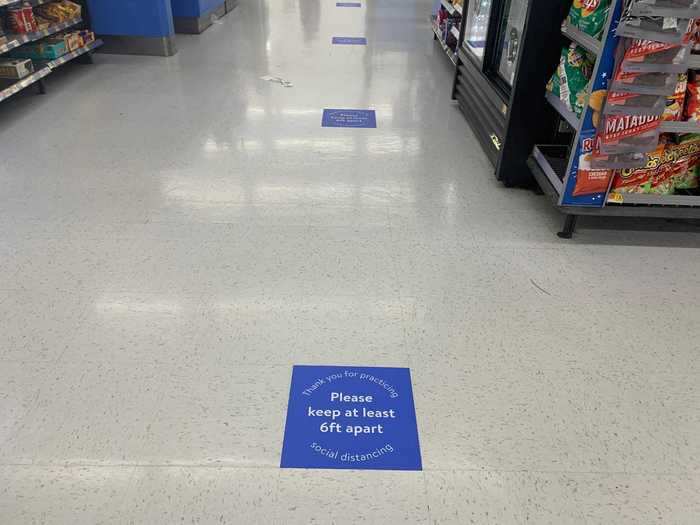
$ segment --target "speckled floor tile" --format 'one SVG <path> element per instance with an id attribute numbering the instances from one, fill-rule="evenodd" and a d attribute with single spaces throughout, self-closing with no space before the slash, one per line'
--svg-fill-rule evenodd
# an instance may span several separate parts
<path id="1" fill-rule="evenodd" d="M 465 368 L 479 362 L 496 366 L 521 366 L 533 369 L 565 369 L 579 367 L 591 370 L 629 370 L 642 373 L 666 372 L 695 373 L 700 372 L 700 357 L 696 342 L 700 337 L 700 326 L 695 321 L 695 308 L 687 304 L 668 305 L 664 310 L 664 323 L 659 323 L 659 307 L 642 303 L 625 308 L 614 302 L 600 301 L 594 306 L 584 302 L 577 304 L 560 297 L 548 295 L 532 283 L 529 300 L 515 301 L 490 297 L 486 292 L 471 296 L 456 295 L 447 290 L 441 295 L 430 295 L 412 298 L 415 318 L 408 320 L 407 341 L 412 364 L 430 363 L 447 368 Z"/>
<path id="2" fill-rule="evenodd" d="M 121 467 L 47 467 L 25 466 L 0 466 L 0 509 L 3 523 L 10 525 L 29 524 L 53 524 L 72 523 L 77 525 L 116 524 L 124 523 L 125 503 L 132 493 L 134 469 Z"/>
<path id="3" fill-rule="evenodd" d="M 51 365 L 47 364 L 15 362 L 0 362 L 0 446 L 8 440 L 12 432 L 17 429 L 21 421 L 30 414 L 37 401 L 39 394 Z"/>
<path id="4" fill-rule="evenodd" d="M 437 471 L 425 473 L 431 523 L 443 525 L 456 524 L 488 524 L 501 525 L 533 523 L 548 525 L 585 525 L 670 523 L 684 525 L 695 523 L 700 509 L 698 478 L 690 476 L 673 476 L 635 475 L 616 473 L 543 473 L 476 471 Z"/>
<path id="5" fill-rule="evenodd" d="M 75 332 L 81 326 L 89 303 L 89 297 L 85 294 L 39 287 L 29 290 L 0 292 L 0 318 L 2 322 L 0 333 L 0 367 L 3 361 L 49 362 L 58 359 L 61 355 L 72 343 Z"/>
<path id="6" fill-rule="evenodd" d="M 71 343 L 62 355 L 62 360 L 69 363 L 98 362 L 113 364 L 120 363 L 125 366 L 134 366 L 139 364 L 165 362 L 186 362 L 208 358 L 198 355 L 194 339 L 196 324 L 200 319 L 200 301 L 198 296 L 190 296 L 173 292 L 154 293 L 132 292 L 98 292 L 87 306 L 83 323 L 74 331 Z"/>
<path id="7" fill-rule="evenodd" d="M 205 467 L 136 467 L 134 474 L 134 495 L 126 501 L 126 509 L 121 518 L 123 523 L 131 525 L 186 523 L 211 523 L 224 524 L 255 523 L 273 523 L 279 474 L 279 469 L 260 469 Z"/>
<path id="8" fill-rule="evenodd" d="M 407 361 L 407 350 L 405 344 L 405 327 L 410 304 L 397 297 L 298 295 L 276 295 L 264 296 L 237 294 L 221 295 L 203 297 L 203 305 L 194 335 L 194 352 L 209 355 L 218 362 L 256 364 L 303 364 L 404 366 Z"/>
<path id="9" fill-rule="evenodd" d="M 0 464 L 83 465 L 112 465 L 133 462 L 140 457 L 140 451 L 151 439 L 147 429 L 156 416 L 162 392 L 153 386 L 160 373 L 156 367 L 144 364 L 128 366 L 77 361 L 76 362 L 55 364 L 43 385 L 30 417 L 21 421 L 0 450 Z"/>
<path id="10" fill-rule="evenodd" d="M 475 363 L 464 368 L 437 366 L 413 367 L 412 373 L 424 468 L 430 469 L 542 470 L 546 471 L 664 473 L 696 473 L 699 466 L 690 435 L 697 429 L 697 392 L 695 375 L 652 376 L 630 373 L 604 375 L 583 369 L 556 370 L 515 368 Z"/>
<path id="11" fill-rule="evenodd" d="M 185 361 L 176 365 L 158 365 L 158 377 L 150 381 L 149 388 L 157 397 L 157 404 L 150 409 L 151 417 L 148 422 L 147 437 L 131 455 L 134 462 L 141 464 L 161 465 L 168 464 L 195 465 L 214 465 L 275 468 L 279 465 L 291 371 L 290 366 L 249 366 L 237 364 L 223 365 L 215 362 L 200 364 Z"/>
<path id="12" fill-rule="evenodd" d="M 428 509 L 422 472 L 360 471 L 308 471 L 283 469 L 280 474 L 279 494 L 276 515 L 276 523 L 301 524 L 330 523 L 334 524 L 377 523 L 383 522 L 421 524 L 428 523 Z"/>

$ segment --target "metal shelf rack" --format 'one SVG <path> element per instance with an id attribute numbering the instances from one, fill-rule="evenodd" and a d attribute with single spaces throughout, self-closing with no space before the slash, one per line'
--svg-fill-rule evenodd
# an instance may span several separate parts
<path id="1" fill-rule="evenodd" d="M 35 71 L 30 75 L 16 81 L 8 80 L 0 80 L 0 103 L 30 86 L 37 85 L 39 94 L 45 94 L 46 90 L 43 79 L 59 67 L 78 58 L 85 63 L 92 63 L 92 52 L 104 43 L 98 39 L 82 47 L 67 53 L 53 60 L 33 60 Z M 25 44 L 43 39 L 58 32 L 84 23 L 87 17 L 85 13 L 86 7 L 82 1 L 83 15 L 75 18 L 52 24 L 45 28 L 35 32 L 23 34 L 14 34 L 6 35 L 9 40 L 0 46 L 0 55 Z M 27 2 L 34 6 L 47 3 L 52 0 L 0 0 L 0 7 L 8 6 L 22 2 Z"/>
<path id="2" fill-rule="evenodd" d="M 700 219 L 700 196 L 690 195 L 663 195 L 628 193 L 613 193 L 609 191 L 578 195 L 574 191 L 580 158 L 586 155 L 594 140 L 595 128 L 592 118 L 592 109 L 587 106 L 579 119 L 556 97 L 550 93 L 545 93 L 545 99 L 575 131 L 573 141 L 565 144 L 536 144 L 527 161 L 527 165 L 543 192 L 551 199 L 554 206 L 565 215 L 564 228 L 557 234 L 563 238 L 571 238 L 575 229 L 577 217 L 582 215 L 602 216 L 654 217 L 670 219 Z M 564 21 L 562 25 L 562 35 L 585 48 L 597 56 L 591 81 L 588 88 L 588 95 L 592 90 L 607 89 L 607 79 L 613 74 L 614 56 L 618 41 L 614 31 L 622 12 L 623 0 L 613 0 L 601 41 L 584 34 Z M 695 122 L 663 122 L 660 131 L 671 133 L 700 133 L 700 126 Z M 700 57 L 694 57 L 689 65 L 689 70 L 700 66 Z"/>

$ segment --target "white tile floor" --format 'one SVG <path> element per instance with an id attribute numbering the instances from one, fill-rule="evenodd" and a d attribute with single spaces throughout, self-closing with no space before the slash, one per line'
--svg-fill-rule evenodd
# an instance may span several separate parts
<path id="1" fill-rule="evenodd" d="M 500 187 L 461 114 L 449 100 L 450 68 L 427 26 L 431 0 L 367 1 L 363 9 L 337 9 L 334 0 L 241 0 L 240 8 L 201 36 L 178 36 L 179 55 L 169 59 L 100 55 L 93 66 L 68 67 L 50 79 L 48 96 L 19 97 L 1 105 L 3 160 L 0 170 L 0 518 L 2 525 L 33 523 L 408 523 L 697 524 L 700 520 L 700 239 L 693 228 L 659 223 L 584 221 L 575 241 L 563 242 L 554 235 L 562 220 L 541 196 Z M 294 363 L 411 366 L 425 471 L 419 472 L 279 471 L 279 461 L 291 368 Z M 379 127 L 373 131 L 320 128 L 323 107 L 376 107 Z M 330 46 L 332 35 L 368 36 L 368 47 Z M 290 89 L 258 79 L 268 73 L 294 81 Z"/>

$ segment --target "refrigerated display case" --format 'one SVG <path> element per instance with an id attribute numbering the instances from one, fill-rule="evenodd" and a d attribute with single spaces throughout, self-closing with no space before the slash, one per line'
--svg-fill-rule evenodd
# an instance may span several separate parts
<path id="1" fill-rule="evenodd" d="M 552 73 L 551 65 L 559 52 L 560 26 L 571 4 L 560 0 L 471 0 L 465 6 L 464 36 L 457 52 L 457 65 L 453 89 L 453 95 L 493 164 L 498 178 L 508 185 L 527 185 L 532 183 L 532 176 L 525 163 L 535 141 L 540 135 L 540 128 L 550 129 L 556 122 L 554 112 L 541 101 L 541 91 Z"/>

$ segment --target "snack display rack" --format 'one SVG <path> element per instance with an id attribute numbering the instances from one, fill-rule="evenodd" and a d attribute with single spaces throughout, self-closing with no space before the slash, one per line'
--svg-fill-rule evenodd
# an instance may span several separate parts
<path id="1" fill-rule="evenodd" d="M 104 44 L 101 39 L 96 39 L 89 43 L 53 59 L 33 59 L 34 72 L 18 80 L 0 79 L 0 103 L 32 85 L 38 85 L 38 94 L 46 94 L 46 88 L 43 79 L 61 66 L 75 59 L 79 59 L 85 63 L 92 63 L 92 52 Z M 0 45 L 0 56 L 28 43 L 36 42 L 66 29 L 73 28 L 80 25 L 85 26 L 86 13 L 86 6 L 84 2 L 80 2 L 83 15 L 52 24 L 45 28 L 37 31 L 18 34 L 5 34 L 6 41 Z M 0 0 L 0 8 L 11 7 L 17 4 L 28 4 L 34 7 L 44 4 L 48 4 L 55 0 Z"/>
<path id="2" fill-rule="evenodd" d="M 457 49 L 460 44 L 463 30 L 464 21 L 462 16 L 463 8 L 459 0 L 438 0 L 435 11 L 431 17 L 431 25 L 433 33 L 433 38 L 438 42 L 453 65 L 457 66 Z"/>
<path id="3" fill-rule="evenodd" d="M 527 160 L 527 164 L 543 192 L 550 197 L 555 207 L 565 215 L 564 227 L 558 236 L 570 239 L 575 229 L 577 218 L 582 215 L 645 217 L 654 217 L 672 219 L 700 218 L 700 194 L 627 193 L 611 192 L 612 176 L 608 182 L 607 190 L 586 194 L 576 193 L 576 184 L 579 167 L 587 152 L 596 146 L 599 115 L 594 117 L 595 109 L 588 103 L 592 92 L 608 90 L 608 80 L 613 77 L 619 38 L 616 32 L 626 4 L 625 0 L 612 0 L 600 41 L 564 22 L 560 33 L 569 42 L 579 45 L 596 56 L 591 78 L 586 89 L 586 102 L 580 118 L 554 95 L 548 92 L 544 94 L 545 100 L 559 115 L 562 121 L 568 124 L 570 133 L 555 134 L 550 143 L 537 143 Z M 681 122 L 661 122 L 659 130 L 663 133 L 700 133 L 700 122 L 696 121 Z M 700 56 L 695 56 L 688 63 L 688 69 L 700 68 Z M 559 129 L 568 127 L 562 123 Z"/>

